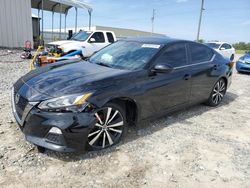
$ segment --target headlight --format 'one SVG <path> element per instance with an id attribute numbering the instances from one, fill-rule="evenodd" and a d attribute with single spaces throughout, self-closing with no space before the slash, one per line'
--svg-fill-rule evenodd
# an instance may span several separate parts
<path id="1" fill-rule="evenodd" d="M 59 46 L 56 48 L 63 50 L 65 49 L 61 46 Z"/>
<path id="2" fill-rule="evenodd" d="M 88 103 L 85 101 L 93 94 L 91 93 L 84 93 L 86 94 L 78 95 L 80 94 L 70 95 L 64 96 L 47 100 L 42 102 L 37 107 L 43 110 L 54 111 L 65 111 L 80 112 L 84 110 Z"/>
<path id="3" fill-rule="evenodd" d="M 242 63 L 245 63 L 245 61 L 246 60 L 242 59 L 237 60 Z"/>

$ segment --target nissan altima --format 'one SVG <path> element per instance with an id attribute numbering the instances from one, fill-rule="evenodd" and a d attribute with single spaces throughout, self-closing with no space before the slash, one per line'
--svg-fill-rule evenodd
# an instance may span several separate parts
<path id="1" fill-rule="evenodd" d="M 146 37 L 144 38 L 132 38 L 119 41 L 106 47 L 93 55 L 85 61 L 81 60 L 58 62 L 32 71 L 19 79 L 14 85 L 12 91 L 12 107 L 14 116 L 27 141 L 37 146 L 40 152 L 49 149 L 64 152 L 69 152 L 104 149 L 116 144 L 125 136 L 127 125 L 136 125 L 137 122 L 162 115 L 198 103 L 205 103 L 210 106 L 216 106 L 220 104 L 231 82 L 233 63 L 214 50 L 202 44 L 194 42 L 163 37 Z"/>

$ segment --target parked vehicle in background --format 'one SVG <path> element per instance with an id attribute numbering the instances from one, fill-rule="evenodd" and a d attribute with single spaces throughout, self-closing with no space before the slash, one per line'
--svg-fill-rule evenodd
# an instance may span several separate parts
<path id="1" fill-rule="evenodd" d="M 207 42 L 209 43 L 204 43 L 208 46 L 212 48 L 226 57 L 227 57 L 231 60 L 234 60 L 235 54 L 235 50 L 233 46 L 232 45 L 225 42 Z"/>
<path id="2" fill-rule="evenodd" d="M 73 35 L 69 40 L 57 41 L 49 43 L 46 46 L 48 49 L 47 51 L 51 51 L 49 49 L 52 48 L 54 49 L 59 48 L 64 54 L 68 54 L 78 50 L 82 50 L 82 57 L 85 58 L 89 57 L 94 53 L 98 51 L 108 45 L 116 41 L 116 37 L 114 33 L 115 32 L 109 31 L 95 30 L 97 31 L 81 31 L 78 33 Z"/>
<path id="3" fill-rule="evenodd" d="M 14 85 L 12 92 L 12 106 L 15 118 L 28 141 L 38 146 L 41 151 L 46 148 L 58 151 L 79 151 L 87 148 L 97 150 L 110 147 L 118 143 L 125 134 L 129 124 L 133 125 L 142 120 L 158 117 L 168 112 L 174 111 L 198 103 L 205 103 L 210 106 L 216 106 L 220 104 L 231 82 L 232 74 L 232 62 L 207 46 L 194 42 L 163 37 L 128 38 L 117 42 L 97 52 L 86 61 L 79 60 L 54 63 L 42 68 L 32 71 L 18 80 Z"/>
<path id="4" fill-rule="evenodd" d="M 245 55 L 244 55 L 241 57 L 239 59 L 236 63 L 236 69 L 239 73 L 243 72 L 247 72 L 250 73 L 250 51 L 246 51 Z"/>

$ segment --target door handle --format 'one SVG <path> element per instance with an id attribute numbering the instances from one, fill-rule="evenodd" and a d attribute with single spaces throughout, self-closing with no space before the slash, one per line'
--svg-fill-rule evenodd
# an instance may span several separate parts
<path id="1" fill-rule="evenodd" d="M 184 80 L 189 80 L 191 77 L 191 75 L 189 74 L 185 74 L 184 76 Z"/>

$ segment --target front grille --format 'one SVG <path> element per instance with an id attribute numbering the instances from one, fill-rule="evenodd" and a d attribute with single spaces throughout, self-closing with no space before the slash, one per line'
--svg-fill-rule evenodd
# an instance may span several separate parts
<path id="1" fill-rule="evenodd" d="M 21 123 L 21 120 L 25 109 L 28 103 L 28 100 L 23 97 L 20 94 L 18 98 L 17 95 L 18 94 L 16 90 L 14 89 L 16 88 L 13 88 L 12 93 L 12 104 L 13 112 L 18 122 Z"/>
<path id="2" fill-rule="evenodd" d="M 23 113 L 23 112 L 25 108 L 28 103 L 28 100 L 21 96 L 20 95 L 19 100 L 17 104 L 15 100 L 16 110 L 19 117 L 22 117 Z"/>
<path id="3" fill-rule="evenodd" d="M 23 97 L 20 95 L 18 101 L 15 101 L 18 99 L 16 98 L 17 92 L 14 91 L 14 96 L 13 96 L 15 108 L 17 114 L 20 120 L 21 118 L 22 120 L 23 113 L 28 103 L 28 100 Z"/>
<path id="4" fill-rule="evenodd" d="M 250 68 L 244 67 L 243 67 L 240 69 L 250 71 Z"/>

